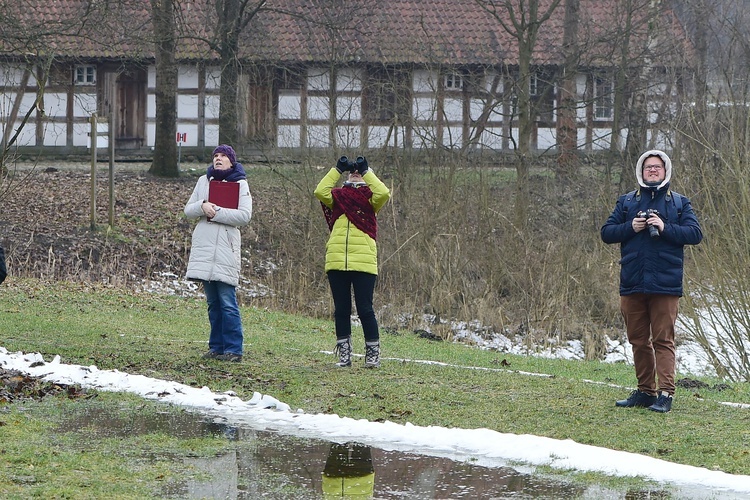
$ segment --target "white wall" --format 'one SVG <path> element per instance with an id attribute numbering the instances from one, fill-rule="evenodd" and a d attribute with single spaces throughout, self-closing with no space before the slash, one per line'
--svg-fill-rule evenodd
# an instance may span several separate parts
<path id="1" fill-rule="evenodd" d="M 297 120 L 301 118 L 301 96 L 298 94 L 290 94 L 282 93 L 279 95 L 278 116 L 281 119 Z"/>
<path id="2" fill-rule="evenodd" d="M 305 142 L 301 123 L 283 123 L 278 126 L 277 146 L 281 148 L 325 147 L 360 148 L 365 142 L 370 148 L 405 146 L 406 131 L 403 127 L 375 126 L 362 128 L 363 108 L 362 94 L 364 73 L 359 69 L 350 68 L 340 69 L 334 77 L 326 67 L 314 67 L 307 70 L 307 97 L 304 108 L 301 90 L 280 89 L 277 118 L 281 121 L 318 121 L 304 130 Z M 463 121 L 477 121 L 486 105 L 481 97 L 471 98 L 468 107 L 468 117 L 464 117 L 464 94 L 457 92 L 447 91 L 442 103 L 445 125 L 439 138 L 435 126 L 438 104 L 436 91 L 441 74 L 433 70 L 415 70 L 411 82 L 414 94 L 410 111 L 417 124 L 411 134 L 413 147 L 418 148 L 441 146 L 455 149 L 463 145 Z M 49 90 L 45 96 L 45 114 L 50 120 L 45 122 L 43 145 L 64 146 L 68 135 L 66 121 L 70 118 L 81 121 L 72 125 L 73 146 L 89 146 L 89 122 L 83 123 L 97 108 L 96 86 L 75 86 L 75 95 Z M 205 143 L 209 147 L 218 143 L 218 123 L 205 124 L 205 130 L 199 130 L 200 108 L 202 104 L 205 120 L 217 122 L 219 115 L 219 95 L 206 95 L 203 103 L 197 93 L 200 77 L 198 67 L 184 64 L 178 69 L 177 132 L 188 136 L 182 146 L 197 146 L 200 135 L 204 133 Z M 12 64 L 0 65 L 0 84 L 9 89 L 0 95 L 0 127 L 4 127 L 16 99 L 20 98 L 19 118 L 34 105 L 35 95 L 27 92 L 22 96 L 11 88 L 23 81 L 24 67 Z M 582 74 L 575 77 L 579 103 L 576 113 L 578 121 L 578 145 L 596 150 L 608 149 L 611 141 L 610 129 L 594 129 L 592 143 L 586 145 L 586 107 L 583 100 L 585 94 L 587 77 Z M 504 121 L 501 104 L 493 103 L 488 128 L 481 135 L 477 148 L 502 149 L 502 128 L 498 125 Z M 149 67 L 147 72 L 148 92 L 146 100 L 146 146 L 153 146 L 155 127 L 155 67 Z M 555 148 L 556 130 L 551 128 L 539 128 L 536 140 L 540 151 Z M 649 139 L 657 148 L 672 148 L 669 131 L 649 131 Z M 32 119 L 20 133 L 18 145 L 35 146 L 36 127 Z M 221 82 L 220 67 L 208 67 L 206 71 L 206 85 L 209 90 L 218 90 Z M 660 87 L 653 87 L 651 91 L 652 104 L 648 118 L 657 120 L 658 91 L 665 91 Z M 488 91 L 502 92 L 502 88 L 490 89 L 495 75 L 488 72 L 479 83 Z M 333 107 L 329 101 L 331 85 L 339 93 Z M 36 81 L 31 73 L 29 85 L 35 85 Z M 510 132 L 516 139 L 519 132 L 515 129 Z M 666 111 L 673 114 L 675 106 L 670 106 Z M 70 105 L 73 117 L 66 117 Z M 622 144 L 628 131 L 622 131 Z M 335 124 L 331 138 L 331 123 Z"/>

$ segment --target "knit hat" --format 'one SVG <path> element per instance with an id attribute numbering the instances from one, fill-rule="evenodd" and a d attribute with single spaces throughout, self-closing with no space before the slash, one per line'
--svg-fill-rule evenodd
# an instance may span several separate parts
<path id="1" fill-rule="evenodd" d="M 214 150 L 212 154 L 212 158 L 216 153 L 221 153 L 227 156 L 233 166 L 237 163 L 236 156 L 236 152 L 231 146 L 224 144 L 221 145 L 217 146 Z"/>

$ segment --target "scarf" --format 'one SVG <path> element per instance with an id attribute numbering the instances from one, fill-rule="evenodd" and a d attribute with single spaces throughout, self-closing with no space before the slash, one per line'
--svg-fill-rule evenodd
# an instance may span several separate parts
<path id="1" fill-rule="evenodd" d="M 325 204 L 321 203 L 326 221 L 330 230 L 332 230 L 335 222 L 342 214 L 359 229 L 375 240 L 377 239 L 377 221 L 374 210 L 369 200 L 372 196 L 372 192 L 369 187 L 365 186 L 357 188 L 350 186 L 332 189 L 333 203 L 333 208 L 328 208 Z"/>
<path id="2" fill-rule="evenodd" d="M 212 165 L 208 167 L 206 174 L 209 180 L 217 180 L 221 181 L 225 180 L 229 182 L 235 182 L 241 180 L 246 179 L 246 174 L 243 167 L 240 163 L 235 163 L 231 169 L 223 170 L 215 169 Z"/>

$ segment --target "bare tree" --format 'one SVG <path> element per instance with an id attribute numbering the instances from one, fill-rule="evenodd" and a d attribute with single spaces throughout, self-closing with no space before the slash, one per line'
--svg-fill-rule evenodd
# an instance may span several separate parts
<path id="1" fill-rule="evenodd" d="M 564 59 L 561 77 L 561 83 L 557 125 L 557 141 L 559 150 L 558 161 L 558 174 L 562 177 L 568 177 L 576 171 L 578 163 L 577 150 L 577 101 L 576 78 L 579 62 L 579 50 L 578 37 L 580 0 L 565 0 L 565 8 L 563 42 L 563 53 Z"/>
<path id="2" fill-rule="evenodd" d="M 238 127 L 239 123 L 238 103 L 240 66 L 239 53 L 239 38 L 242 31 L 266 4 L 266 0 L 217 0 L 216 5 L 218 22 L 216 32 L 217 37 L 209 42 L 211 46 L 219 55 L 221 67 L 220 105 L 219 114 L 219 143 L 236 144 L 239 139 Z"/>
<path id="3" fill-rule="evenodd" d="M 704 147 L 699 138 L 703 135 L 700 126 L 709 122 L 708 109 L 709 89 L 709 42 L 711 23 L 715 21 L 717 6 L 707 0 L 689 0 L 684 3 L 685 12 L 683 16 L 695 48 L 695 55 L 693 77 L 693 105 L 685 108 L 680 120 L 679 129 L 682 133 L 682 143 L 688 156 L 696 159 L 706 154 L 713 154 L 710 150 Z M 705 162 L 698 162 L 699 166 Z M 727 29 L 726 34 L 732 31 Z"/>
<path id="4" fill-rule="evenodd" d="M 9 166 L 14 162 L 19 141 L 30 122 L 36 127 L 36 142 L 42 141 L 45 122 L 45 93 L 52 70 L 59 62 L 58 51 L 64 50 L 63 44 L 55 44 L 51 41 L 71 40 L 89 20 L 90 6 L 85 1 L 69 16 L 54 16 L 48 19 L 41 16 L 29 16 L 23 4 L 1 0 L 0 5 L 0 55 L 5 60 L 3 77 L 8 79 L 1 84 L 8 90 L 3 92 L 0 101 L 0 110 L 4 119 L 0 136 L 0 200 L 13 188 L 14 181 Z M 29 89 L 33 89 L 34 96 L 29 96 Z M 21 76 L 17 79 L 12 75 L 16 72 Z M 53 45 L 56 50 L 50 50 Z"/>
<path id="5" fill-rule="evenodd" d="M 704 233 L 711 236 L 689 254 L 695 263 L 686 275 L 688 293 L 684 297 L 687 319 L 683 325 L 691 338 L 699 343 L 707 355 L 707 361 L 720 376 L 739 381 L 750 381 L 750 276 L 747 272 L 750 261 L 750 190 L 745 180 L 750 159 L 750 122 L 747 111 L 750 101 L 750 74 L 747 63 L 750 58 L 750 9 L 744 0 L 724 0 L 717 2 L 690 0 L 682 2 L 682 16 L 691 34 L 697 51 L 695 68 L 693 101 L 686 106 L 679 130 L 686 143 L 681 164 L 696 195 L 693 202 L 701 217 Z"/>
<path id="6" fill-rule="evenodd" d="M 155 175 L 167 177 L 177 177 L 179 173 L 177 161 L 176 130 L 177 109 L 176 104 L 178 68 L 175 57 L 176 41 L 175 18 L 175 9 L 174 0 L 151 0 L 152 21 L 154 33 L 156 80 L 155 96 L 156 104 L 156 122 L 153 160 L 149 172 Z"/>
<path id="7" fill-rule="evenodd" d="M 515 207 L 515 220 L 519 228 L 526 227 L 529 199 L 529 157 L 532 132 L 535 118 L 532 114 L 533 109 L 530 92 L 533 56 L 540 28 L 551 16 L 562 0 L 552 0 L 548 2 L 537 0 L 476 0 L 478 4 L 496 20 L 506 32 L 516 39 L 518 50 L 518 77 L 516 81 L 515 94 L 517 100 L 518 136 L 516 167 L 517 177 Z M 541 5 L 546 3 L 546 9 Z"/>
<path id="8" fill-rule="evenodd" d="M 621 163 L 619 191 L 627 190 L 632 183 L 632 167 L 642 152 L 656 146 L 660 122 L 671 121 L 667 115 L 673 104 L 674 88 L 680 78 L 678 68 L 684 60 L 684 49 L 683 40 L 673 38 L 675 31 L 671 29 L 671 19 L 661 0 L 626 0 L 618 4 L 617 22 L 612 23 L 620 28 L 609 36 L 618 42 L 613 45 L 619 49 L 611 58 L 616 62 L 613 91 L 613 118 L 610 148 L 612 163 Z M 623 149 L 620 139 L 623 129 L 627 132 L 625 145 Z"/>
<path id="9" fill-rule="evenodd" d="M 650 2 L 651 11 L 647 19 L 648 29 L 645 37 L 641 37 L 641 55 L 640 66 L 632 77 L 628 79 L 628 73 L 631 61 L 630 47 L 633 36 L 633 0 L 626 0 L 625 4 L 627 8 L 625 15 L 627 20 L 622 39 L 620 57 L 615 87 L 615 108 L 616 118 L 613 127 L 613 137 L 611 144 L 613 148 L 617 148 L 619 144 L 615 137 L 619 138 L 620 126 L 619 114 L 625 107 L 618 106 L 620 102 L 628 102 L 627 136 L 625 148 L 625 154 L 620 177 L 620 191 L 625 190 L 632 182 L 631 169 L 634 162 L 647 147 L 648 101 L 647 92 L 649 76 L 653 73 L 653 53 L 657 23 L 650 21 L 656 19 L 658 11 L 660 0 L 654 0 Z"/>

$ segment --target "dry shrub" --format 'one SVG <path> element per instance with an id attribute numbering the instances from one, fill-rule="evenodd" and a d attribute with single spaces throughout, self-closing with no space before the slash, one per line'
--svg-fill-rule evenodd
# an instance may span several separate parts
<path id="1" fill-rule="evenodd" d="M 422 328 L 426 317 L 432 330 L 447 339 L 452 335 L 448 321 L 476 322 L 500 334 L 522 334 L 529 346 L 576 339 L 585 341 L 588 353 L 601 353 L 604 333 L 620 326 L 617 297 L 618 263 L 617 249 L 600 243 L 599 229 L 614 204 L 615 197 L 596 187 L 600 168 L 588 165 L 583 180 L 563 183 L 555 181 L 550 168 L 540 158 L 531 166 L 529 219 L 522 226 L 514 221 L 514 168 L 502 164 L 445 153 L 399 157 L 374 154 L 367 157 L 375 171 L 391 189 L 392 198 L 378 216 L 380 269 L 375 302 L 383 328 Z M 163 272 L 184 275 L 193 224 L 180 215 L 196 177 L 169 181 L 138 174 L 118 178 L 118 227 L 112 232 L 86 230 L 87 212 L 80 210 L 80 200 L 86 199 L 87 181 L 78 173 L 68 174 L 50 173 L 48 195 L 24 202 L 21 191 L 14 193 L 13 206 L 26 207 L 8 215 L 4 228 L 9 228 L 13 274 L 48 278 L 103 281 L 129 286 Z M 240 297 L 244 303 L 313 316 L 331 317 L 332 305 L 324 268 L 325 248 L 328 232 L 320 204 L 313 196 L 314 188 L 330 167 L 310 159 L 302 164 L 265 164 L 252 167 L 249 178 L 255 206 L 251 226 L 243 230 L 243 279 L 271 292 L 259 295 L 253 289 Z M 107 203 L 105 194 L 98 203 L 101 212 Z M 106 193 L 106 182 L 100 182 L 100 191 Z M 150 199 L 146 212 L 142 199 Z M 49 214 L 43 218 L 29 216 L 33 214 Z"/>
<path id="2" fill-rule="evenodd" d="M 701 223 L 704 235 L 703 243 L 687 252 L 685 312 L 690 318 L 684 325 L 691 339 L 698 341 L 708 356 L 708 360 L 720 376 L 739 381 L 750 381 L 750 276 L 747 271 L 750 266 L 750 186 L 745 182 L 750 154 L 750 138 L 747 134 L 747 114 L 746 105 L 714 110 L 691 127 L 694 132 L 684 152 L 684 164 L 689 182 L 692 201 Z"/>
<path id="3" fill-rule="evenodd" d="M 462 163 L 460 158 L 451 158 L 452 164 L 431 165 L 426 162 L 409 162 L 407 167 L 371 160 L 392 191 L 392 200 L 379 215 L 380 232 L 378 242 L 381 266 L 376 297 L 382 324 L 417 328 L 423 315 L 433 319 L 432 330 L 446 329 L 439 320 L 478 321 L 500 333 L 522 333 L 531 347 L 552 338 L 558 343 L 574 338 L 591 344 L 591 352 L 602 352 L 604 342 L 600 330 L 618 323 L 616 255 L 600 241 L 598 231 L 615 200 L 603 200 L 602 194 L 574 183 L 566 187 L 557 187 L 545 167 L 539 164 L 534 179 L 531 221 L 525 229 L 519 228 L 512 222 L 514 186 L 506 168 Z M 295 240 L 278 240 L 284 256 L 273 288 L 287 295 L 285 304 L 313 314 L 330 315 L 330 302 L 322 269 L 327 230 L 315 202 L 306 211 L 313 223 L 295 231 Z"/>

